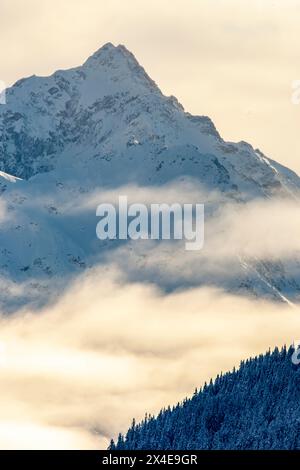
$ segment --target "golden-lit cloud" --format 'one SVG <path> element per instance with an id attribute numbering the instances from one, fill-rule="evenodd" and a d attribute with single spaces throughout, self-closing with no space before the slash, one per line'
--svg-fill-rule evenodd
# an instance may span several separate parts
<path id="1" fill-rule="evenodd" d="M 0 319 L 0 373 L 1 380 L 0 425 L 0 448 L 106 448 L 111 436 L 128 427 L 132 418 L 141 419 L 145 412 L 156 412 L 163 406 L 174 403 L 217 374 L 239 364 L 240 359 L 262 352 L 273 346 L 293 342 L 300 327 L 299 309 L 270 303 L 246 300 L 211 289 L 191 289 L 181 293 L 163 294 L 156 287 L 124 282 L 122 275 L 112 267 L 95 269 L 78 279 L 64 296 L 54 305 L 38 312 L 23 311 Z"/>

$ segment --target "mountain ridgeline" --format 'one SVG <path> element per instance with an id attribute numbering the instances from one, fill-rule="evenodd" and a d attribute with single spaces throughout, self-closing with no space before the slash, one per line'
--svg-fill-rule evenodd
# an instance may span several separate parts
<path id="1" fill-rule="evenodd" d="M 131 450 L 135 449 L 154 450 L 191 450 L 214 449 L 218 450 L 275 449 L 300 449 L 300 368 L 292 363 L 291 359 L 294 349 L 284 347 L 243 362 L 238 370 L 218 376 L 214 381 L 206 385 L 190 399 L 186 399 L 172 408 L 163 409 L 156 417 L 148 416 L 139 424 L 133 423 L 125 436 L 120 434 L 117 442 L 111 441 L 110 450 Z"/>
<path id="2" fill-rule="evenodd" d="M 289 256 L 248 256 L 240 251 L 217 261 L 211 256 L 212 249 L 208 242 L 196 257 L 186 252 L 181 242 L 151 245 L 147 239 L 120 244 L 118 240 L 100 242 L 96 237 L 96 208 L 102 198 L 106 202 L 132 188 L 133 194 L 155 194 L 158 201 L 205 203 L 205 223 L 224 206 L 234 206 L 234 211 L 253 201 L 291 200 L 297 204 L 300 199 L 300 179 L 294 172 L 270 159 L 246 142 L 225 142 L 208 116 L 191 116 L 173 96 L 166 97 L 127 48 L 107 43 L 79 66 L 68 70 L 60 70 L 48 77 L 33 76 L 20 80 L 6 91 L 6 104 L 0 107 L 0 188 L 2 207 L 6 208 L 0 232 L 0 306 L 7 312 L 28 304 L 39 306 L 46 303 L 75 277 L 90 268 L 114 262 L 130 281 L 153 283 L 166 291 L 186 287 L 210 286 L 235 294 L 281 302 L 298 302 L 300 298 L 300 260 L 298 255 Z M 193 187 L 191 200 L 185 201 L 185 187 Z M 15 285 L 27 287 L 15 290 Z"/>

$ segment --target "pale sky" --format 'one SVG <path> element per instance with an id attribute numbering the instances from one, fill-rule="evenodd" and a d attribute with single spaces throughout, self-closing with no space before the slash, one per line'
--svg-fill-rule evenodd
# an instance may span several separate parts
<path id="1" fill-rule="evenodd" d="M 190 113 L 210 116 L 223 137 L 233 141 L 246 140 L 272 158 L 285 164 L 300 173 L 299 133 L 300 129 L 300 105 L 292 104 L 292 83 L 300 78 L 300 0 L 103 0 L 0 0 L 0 56 L 1 60 L 0 79 L 8 85 L 27 75 L 49 75 L 57 69 L 78 65 L 105 43 L 123 44 L 134 53 L 139 61 L 165 94 L 176 96 Z"/>

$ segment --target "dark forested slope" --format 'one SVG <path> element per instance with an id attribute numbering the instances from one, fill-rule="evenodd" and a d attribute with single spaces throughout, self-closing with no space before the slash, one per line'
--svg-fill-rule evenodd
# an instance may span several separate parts
<path id="1" fill-rule="evenodd" d="M 300 449 L 300 367 L 294 365 L 291 359 L 294 350 L 284 348 L 280 351 L 277 349 L 255 358 L 242 362 L 238 370 L 217 377 L 215 381 L 205 386 L 190 399 L 186 399 L 175 407 L 162 410 L 157 417 L 147 417 L 139 424 L 134 423 L 125 436 L 120 435 L 117 443 L 111 442 L 111 449 L 146 449 L 150 450 L 163 449 L 190 449 L 194 450 L 203 449 Z"/>

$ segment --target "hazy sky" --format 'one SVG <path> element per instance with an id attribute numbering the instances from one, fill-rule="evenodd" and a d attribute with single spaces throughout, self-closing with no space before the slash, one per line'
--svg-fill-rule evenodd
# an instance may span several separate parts
<path id="1" fill-rule="evenodd" d="M 63 0 L 1 0 L 0 9 L 1 72 L 0 79 L 10 84 L 22 77 L 34 74 L 47 75 L 59 68 L 66 68 L 79 64 L 106 42 L 125 44 L 134 54 L 165 93 L 176 95 L 186 109 L 193 113 L 209 115 L 225 139 L 238 141 L 247 140 L 273 158 L 282 162 L 300 172 L 299 132 L 300 128 L 300 106 L 291 104 L 292 82 L 300 78 L 300 48 L 299 44 L 300 0 L 150 0 Z"/>

